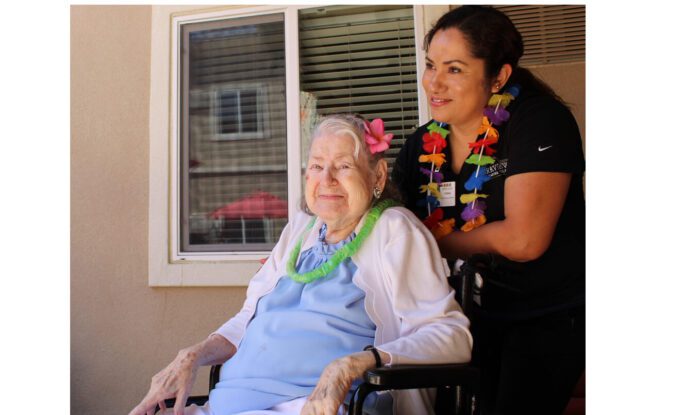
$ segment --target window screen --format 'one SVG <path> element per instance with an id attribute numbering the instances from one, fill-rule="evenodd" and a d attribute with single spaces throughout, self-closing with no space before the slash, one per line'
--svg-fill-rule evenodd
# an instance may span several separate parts
<path id="1" fill-rule="evenodd" d="M 181 247 L 185 252 L 238 251 L 266 251 L 273 247 L 287 221 L 287 147 L 285 93 L 285 43 L 283 14 L 238 18 L 184 25 L 181 34 L 181 79 L 182 113 L 181 138 Z"/>
<path id="2" fill-rule="evenodd" d="M 387 153 L 389 165 L 393 166 L 393 161 L 405 139 L 418 124 L 418 108 L 413 6 L 334 6 L 301 10 L 299 14 L 300 76 L 302 95 L 302 146 L 305 151 L 308 147 L 308 134 L 316 116 L 334 113 L 359 113 L 367 119 L 382 118 L 385 122 L 386 131 L 396 134 L 391 146 Z M 304 164 L 308 155 L 304 151 L 301 158 Z"/>

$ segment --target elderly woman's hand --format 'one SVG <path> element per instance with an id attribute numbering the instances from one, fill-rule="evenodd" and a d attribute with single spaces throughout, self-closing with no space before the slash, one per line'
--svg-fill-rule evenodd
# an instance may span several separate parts
<path id="1" fill-rule="evenodd" d="M 308 398 L 306 403 L 302 409 L 301 415 L 336 415 L 346 396 L 354 379 L 359 378 L 368 369 L 375 367 L 376 362 L 372 353 L 368 351 L 363 351 L 337 359 L 330 363 L 324 370 L 316 387 Z M 380 352 L 383 358 L 384 353 Z"/>
<path id="2" fill-rule="evenodd" d="M 152 378 L 150 390 L 139 404 L 131 411 L 128 415 L 153 415 L 157 404 L 161 410 L 165 410 L 165 399 L 175 397 L 176 401 L 173 409 L 175 415 L 183 415 L 186 402 L 192 389 L 196 376 L 197 369 L 202 365 L 221 364 L 235 354 L 237 348 L 220 335 L 214 335 L 195 345 L 184 349 L 179 352 L 174 360 Z"/>
<path id="3" fill-rule="evenodd" d="M 177 415 L 182 415 L 184 412 L 185 403 L 190 393 L 195 380 L 197 370 L 199 366 L 197 363 L 197 353 L 194 347 L 180 351 L 172 362 L 162 370 L 152 377 L 150 389 L 144 398 L 128 415 L 141 415 L 145 414 L 150 415 L 154 413 L 156 405 L 160 406 L 160 410 L 165 410 L 164 400 L 170 398 L 175 397 L 176 401 L 173 412 Z"/>

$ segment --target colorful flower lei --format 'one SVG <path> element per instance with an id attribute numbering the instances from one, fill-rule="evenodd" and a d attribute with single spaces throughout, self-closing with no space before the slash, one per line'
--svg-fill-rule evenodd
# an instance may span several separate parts
<path id="1" fill-rule="evenodd" d="M 520 89 L 519 85 L 512 85 L 502 94 L 493 94 L 483 112 L 482 124 L 478 132 L 477 140 L 469 145 L 472 154 L 466 159 L 464 163 L 476 165 L 476 169 L 464 185 L 468 193 L 460 195 L 460 202 L 467 205 L 461 213 L 461 217 L 466 223 L 459 229 L 464 232 L 468 232 L 486 223 L 486 204 L 484 200 L 488 195 L 484 193 L 479 193 L 485 183 L 491 178 L 486 171 L 486 166 L 493 164 L 497 160 L 493 157 L 497 151 L 490 146 L 498 143 L 499 133 L 493 126 L 502 124 L 508 120 L 511 114 L 504 108 L 518 96 Z M 455 219 L 444 219 L 444 212 L 439 206 L 440 193 L 439 186 L 443 179 L 443 175 L 439 171 L 445 160 L 445 154 L 441 152 L 447 145 L 447 137 L 449 133 L 449 126 L 445 123 L 434 121 L 427 127 L 428 132 L 423 135 L 423 150 L 427 153 L 419 156 L 419 163 L 430 163 L 430 169 L 420 167 L 420 172 L 429 177 L 428 185 L 421 185 L 419 191 L 426 194 L 425 199 L 419 200 L 418 205 L 427 207 L 428 216 L 422 221 L 431 231 L 437 240 L 454 231 Z"/>

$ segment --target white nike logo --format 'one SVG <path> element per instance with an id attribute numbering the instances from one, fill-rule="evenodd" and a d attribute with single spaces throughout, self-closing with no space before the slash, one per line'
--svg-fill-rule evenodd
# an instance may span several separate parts
<path id="1" fill-rule="evenodd" d="M 554 147 L 550 145 L 550 146 L 545 147 L 543 148 L 538 146 L 538 151 L 541 152 L 546 150 L 552 147 Z"/>

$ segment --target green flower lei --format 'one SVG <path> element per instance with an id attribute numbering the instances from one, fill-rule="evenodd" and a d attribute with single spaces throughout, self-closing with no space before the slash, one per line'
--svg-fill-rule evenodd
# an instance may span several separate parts
<path id="1" fill-rule="evenodd" d="M 297 273 L 296 268 L 296 264 L 299 256 L 302 244 L 308 233 L 316 221 L 316 217 L 313 218 L 304 231 L 290 255 L 287 265 L 287 274 L 293 280 L 299 283 L 307 284 L 327 275 L 335 269 L 347 258 L 355 254 L 371 232 L 377 221 L 384 210 L 390 207 L 398 205 L 394 200 L 388 199 L 377 203 L 368 213 L 365 222 L 356 237 L 350 242 L 339 249 L 325 262 L 313 270 L 302 274 Z"/>

